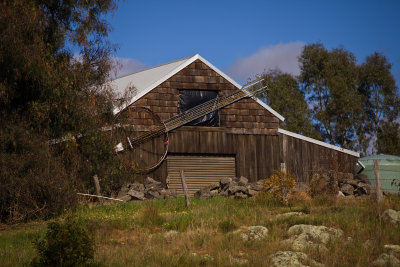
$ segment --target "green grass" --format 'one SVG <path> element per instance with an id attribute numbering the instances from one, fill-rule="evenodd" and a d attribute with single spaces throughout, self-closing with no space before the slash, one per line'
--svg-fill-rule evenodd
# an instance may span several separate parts
<path id="1" fill-rule="evenodd" d="M 146 202 L 117 203 L 91 207 L 82 204 L 76 211 L 65 214 L 58 219 L 62 219 L 68 216 L 74 216 L 85 222 L 96 240 L 96 260 L 108 266 L 231 266 L 237 264 L 236 260 L 247 260 L 248 266 L 268 266 L 268 256 L 276 252 L 287 249 L 281 242 L 287 237 L 287 228 L 297 224 L 306 224 L 321 225 L 343 229 L 345 238 L 329 243 L 329 254 L 311 250 L 305 252 L 315 260 L 330 266 L 368 266 L 382 253 L 384 244 L 400 244 L 400 226 L 392 225 L 382 221 L 380 216 L 386 208 L 400 209 L 400 198 L 386 199 L 382 206 L 367 200 L 345 201 L 323 198 L 292 203 L 289 207 L 283 206 L 273 200 L 263 197 L 241 200 L 220 197 L 206 200 L 191 199 L 192 207 L 186 208 L 183 198 Z M 38 222 L 16 226 L 4 226 L 0 231 L 0 266 L 21 266 L 30 262 L 35 253 L 32 243 L 36 236 L 45 230 L 46 222 Z M 230 232 L 244 225 L 261 225 L 269 228 L 269 235 L 264 241 L 244 242 Z M 275 215 L 290 211 L 302 211 L 308 215 L 303 217 L 279 218 Z M 170 230 L 178 231 L 177 237 L 169 239 L 163 236 Z M 365 245 L 367 240 L 372 240 L 372 246 Z M 351 236 L 351 241 L 346 240 Z"/>

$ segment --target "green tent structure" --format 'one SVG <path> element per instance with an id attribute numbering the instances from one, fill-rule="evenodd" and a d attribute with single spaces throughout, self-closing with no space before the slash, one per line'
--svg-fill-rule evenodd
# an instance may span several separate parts
<path id="1" fill-rule="evenodd" d="M 365 168 L 361 173 L 367 175 L 371 183 L 371 186 L 374 187 L 376 186 L 376 181 L 374 169 L 374 160 L 379 160 L 380 171 L 381 177 L 382 190 L 386 191 L 390 193 L 399 193 L 399 186 L 392 184 L 393 180 L 397 180 L 397 184 L 400 183 L 400 157 L 398 156 L 380 154 L 361 158 L 359 160 Z"/>

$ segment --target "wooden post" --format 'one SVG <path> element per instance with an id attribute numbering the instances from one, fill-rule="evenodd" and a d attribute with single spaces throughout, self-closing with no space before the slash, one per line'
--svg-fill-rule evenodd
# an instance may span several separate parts
<path id="1" fill-rule="evenodd" d="M 180 172 L 182 184 L 183 189 L 185 197 L 186 205 L 186 207 L 189 207 L 190 205 L 190 200 L 187 187 L 184 176 L 184 172 L 182 169 Z"/>
<path id="2" fill-rule="evenodd" d="M 93 177 L 95 187 L 96 195 L 101 196 L 100 191 L 100 187 L 99 180 L 97 175 L 96 173 Z M 99 200 L 101 204 L 103 202 L 101 198 Z"/>
<path id="3" fill-rule="evenodd" d="M 284 163 L 280 163 L 281 170 L 282 172 L 286 172 L 286 164 Z"/>
<path id="4" fill-rule="evenodd" d="M 377 202 L 380 203 L 382 202 L 383 198 L 383 196 L 381 188 L 380 168 L 379 167 L 379 160 L 374 160 L 374 168 L 376 179 L 376 190 Z"/>

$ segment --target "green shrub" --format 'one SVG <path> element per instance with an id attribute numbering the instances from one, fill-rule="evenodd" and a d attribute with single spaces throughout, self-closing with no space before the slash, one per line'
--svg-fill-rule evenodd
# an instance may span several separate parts
<path id="1" fill-rule="evenodd" d="M 224 220 L 226 221 L 223 221 L 218 224 L 220 231 L 224 232 L 222 233 L 227 233 L 232 231 L 236 229 L 237 227 L 237 225 L 233 222 L 229 220 Z"/>
<path id="2" fill-rule="evenodd" d="M 67 219 L 64 223 L 56 222 L 49 222 L 45 236 L 39 239 L 34 242 L 35 247 L 39 255 L 33 259 L 30 266 L 92 266 L 96 265 L 93 260 L 94 256 L 94 241 L 93 239 L 87 230 L 85 225 L 73 219 Z"/>
<path id="3" fill-rule="evenodd" d="M 151 201 L 149 201 L 145 203 L 143 208 L 142 209 L 141 214 L 140 221 L 143 226 L 150 226 L 148 227 L 157 226 L 161 226 L 165 221 L 165 219 L 160 215 L 159 208 Z"/>
<path id="4" fill-rule="evenodd" d="M 274 196 L 274 197 L 282 203 L 286 205 L 288 205 L 290 195 L 292 194 L 295 188 L 296 184 L 296 182 L 293 176 L 293 175 L 288 172 L 284 172 L 279 170 L 275 170 L 272 176 L 266 179 L 265 178 L 264 185 L 269 191 L 268 192 Z"/>

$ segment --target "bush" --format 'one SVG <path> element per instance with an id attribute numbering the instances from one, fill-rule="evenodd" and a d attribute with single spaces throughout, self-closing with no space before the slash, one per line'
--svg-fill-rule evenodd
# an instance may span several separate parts
<path id="1" fill-rule="evenodd" d="M 13 223 L 39 218 L 47 218 L 58 214 L 66 209 L 75 207 L 77 200 L 72 184 L 74 180 L 59 160 L 51 156 L 45 140 L 33 132 L 28 130 L 26 126 L 22 123 L 15 123 L 12 125 L 4 125 L 0 132 L 0 222 Z"/>
<path id="2" fill-rule="evenodd" d="M 293 176 L 293 175 L 288 172 L 284 172 L 279 170 L 275 170 L 273 174 L 270 178 L 265 179 L 264 184 L 265 188 L 267 188 L 268 192 L 273 195 L 273 197 L 280 201 L 282 203 L 286 205 L 288 205 L 289 198 L 293 191 L 294 191 L 296 184 L 296 182 Z"/>
<path id="3" fill-rule="evenodd" d="M 227 233 L 232 231 L 236 229 L 237 227 L 237 226 L 233 221 L 229 220 L 225 220 L 223 221 L 218 224 L 219 228 L 223 233 Z"/>
<path id="4" fill-rule="evenodd" d="M 44 237 L 34 242 L 35 247 L 39 255 L 33 259 L 30 266 L 91 266 L 96 265 L 94 262 L 94 241 L 88 232 L 85 225 L 73 219 L 67 219 L 64 223 L 54 222 L 49 222 L 46 233 Z"/>
<path id="5" fill-rule="evenodd" d="M 140 220 L 143 226 L 150 226 L 148 227 L 157 226 L 161 226 L 165 221 L 165 219 L 160 215 L 159 208 L 151 201 L 149 201 L 145 203 L 143 208 L 142 209 L 141 216 Z"/>

